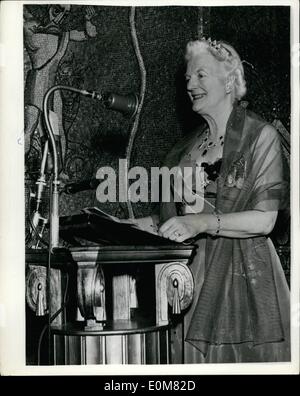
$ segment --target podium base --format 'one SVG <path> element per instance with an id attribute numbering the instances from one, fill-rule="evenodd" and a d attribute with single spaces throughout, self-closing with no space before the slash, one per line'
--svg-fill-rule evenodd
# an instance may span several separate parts
<path id="1" fill-rule="evenodd" d="M 74 323 L 52 328 L 53 344 L 53 353 L 54 365 L 120 364 L 170 364 L 170 325 L 164 326 L 157 326 L 145 321 L 118 321 L 108 322 L 103 330 L 93 329 L 91 327 L 87 330 L 82 322 Z"/>

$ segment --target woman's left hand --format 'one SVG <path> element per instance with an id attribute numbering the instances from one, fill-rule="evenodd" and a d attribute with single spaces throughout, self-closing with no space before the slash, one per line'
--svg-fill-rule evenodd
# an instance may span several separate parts
<path id="1" fill-rule="evenodd" d="M 171 218 L 164 223 L 159 229 L 159 234 L 164 237 L 177 242 L 182 242 L 188 239 L 192 238 L 201 233 L 207 232 L 207 225 L 204 216 L 199 214 L 189 214 L 191 215 L 180 216 L 176 216 Z"/>

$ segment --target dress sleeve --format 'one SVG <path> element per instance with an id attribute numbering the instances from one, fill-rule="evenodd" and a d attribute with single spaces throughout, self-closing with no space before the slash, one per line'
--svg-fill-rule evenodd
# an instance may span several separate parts
<path id="1" fill-rule="evenodd" d="M 252 155 L 252 167 L 251 172 L 254 182 L 253 188 L 251 194 L 250 206 L 252 210 L 269 211 L 275 211 L 286 208 L 288 205 L 288 195 L 289 197 L 288 183 L 284 180 L 283 173 L 283 169 L 281 145 L 280 138 L 275 128 L 270 125 L 265 125 L 255 142 Z"/>

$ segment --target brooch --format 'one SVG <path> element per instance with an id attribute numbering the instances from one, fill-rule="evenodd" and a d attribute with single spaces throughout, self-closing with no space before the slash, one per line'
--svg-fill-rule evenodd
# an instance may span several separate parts
<path id="1" fill-rule="evenodd" d="M 245 180 L 246 172 L 246 165 L 247 161 L 244 158 L 242 154 L 241 157 L 235 161 L 231 164 L 229 172 L 227 176 L 225 185 L 228 187 L 235 187 L 239 189 L 241 189 L 243 186 Z"/>

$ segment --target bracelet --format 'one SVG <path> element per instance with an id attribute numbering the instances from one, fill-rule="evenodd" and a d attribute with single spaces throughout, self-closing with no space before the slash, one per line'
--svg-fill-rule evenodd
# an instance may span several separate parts
<path id="1" fill-rule="evenodd" d="M 213 214 L 216 218 L 217 222 L 217 226 L 216 231 L 211 235 L 214 236 L 218 236 L 219 232 L 220 232 L 221 224 L 221 220 L 219 214 L 215 212 L 213 212 Z"/>

